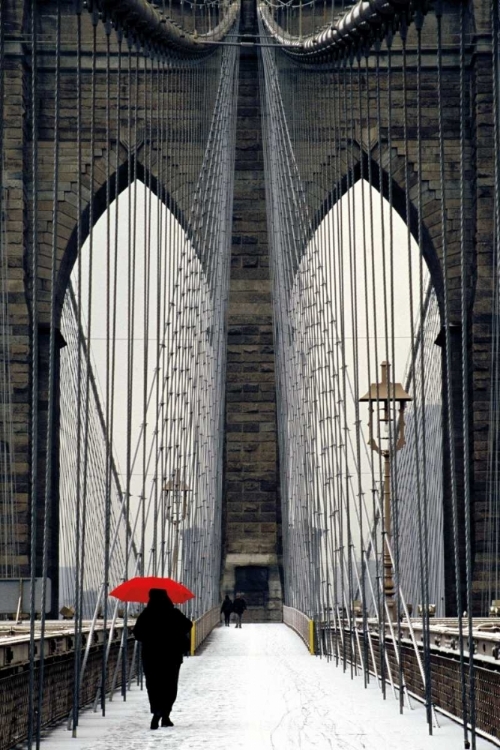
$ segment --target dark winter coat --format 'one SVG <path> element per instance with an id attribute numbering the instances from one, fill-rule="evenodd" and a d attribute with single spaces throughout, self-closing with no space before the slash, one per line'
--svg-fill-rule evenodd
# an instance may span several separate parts
<path id="1" fill-rule="evenodd" d="M 248 608 L 247 607 L 245 600 L 242 598 L 236 598 L 233 603 L 233 612 L 234 612 L 238 615 L 242 615 L 244 611 Z"/>
<path id="2" fill-rule="evenodd" d="M 233 604 L 231 600 L 227 595 L 223 602 L 221 608 L 221 613 L 228 614 L 230 614 L 233 610 Z"/>
<path id="3" fill-rule="evenodd" d="M 134 636 L 142 645 L 142 656 L 145 672 L 150 667 L 155 667 L 167 663 L 180 664 L 183 660 L 183 654 L 189 650 L 189 636 L 192 625 L 192 621 L 179 610 L 175 608 L 170 600 L 166 597 L 150 597 L 149 603 L 137 619 L 133 632 Z"/>

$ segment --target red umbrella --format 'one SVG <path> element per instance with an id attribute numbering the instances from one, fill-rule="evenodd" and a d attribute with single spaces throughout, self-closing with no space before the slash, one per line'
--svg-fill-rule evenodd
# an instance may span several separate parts
<path id="1" fill-rule="evenodd" d="M 136 577 L 124 582 L 111 591 L 109 595 L 125 602 L 130 602 L 147 603 L 149 600 L 149 591 L 153 588 L 165 590 L 174 604 L 181 604 L 196 596 L 182 584 L 177 582 L 170 578 L 154 577 Z"/>

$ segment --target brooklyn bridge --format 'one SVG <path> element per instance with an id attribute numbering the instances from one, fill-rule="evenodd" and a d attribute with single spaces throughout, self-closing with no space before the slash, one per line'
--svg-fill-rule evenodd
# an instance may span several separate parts
<path id="1" fill-rule="evenodd" d="M 500 6 L 491 0 L 0 0 L 0 750 L 173 747 L 193 750 L 227 745 L 255 750 L 354 748 L 492 748 L 500 739 Z M 111 594 L 121 582 L 144 577 L 171 578 L 194 595 L 179 607 L 193 622 L 170 728 L 151 735 L 141 648 L 132 631 L 144 605 Z M 242 630 L 221 627 L 221 604 L 226 594 L 246 601 Z"/>

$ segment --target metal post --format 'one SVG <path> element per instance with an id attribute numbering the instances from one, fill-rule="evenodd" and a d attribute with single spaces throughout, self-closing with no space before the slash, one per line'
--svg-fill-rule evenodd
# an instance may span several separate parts
<path id="1" fill-rule="evenodd" d="M 388 612 L 390 621 L 394 623 L 395 615 L 394 586 L 391 547 L 391 455 L 401 450 L 405 443 L 404 428 L 404 411 L 406 403 L 413 400 L 404 390 L 400 383 L 390 383 L 390 363 L 384 361 L 381 365 L 382 378 L 380 383 L 371 384 L 369 392 L 358 401 L 369 403 L 369 445 L 372 450 L 382 456 L 384 461 L 383 507 L 384 519 L 383 534 L 384 538 L 383 547 L 383 564 L 384 572 L 383 579 L 384 597 Z M 380 435 L 380 422 L 384 422 L 389 428 L 389 444 L 387 448 L 382 448 L 374 437 L 373 412 L 373 404 L 377 404 L 377 419 L 378 425 L 377 434 Z M 396 403 L 399 403 L 399 412 L 396 416 Z"/>
<path id="2" fill-rule="evenodd" d="M 384 592 L 388 609 L 390 614 L 390 620 L 394 621 L 395 617 L 394 604 L 394 592 L 393 569 L 390 551 L 391 539 L 391 494 L 390 477 L 391 463 L 389 450 L 385 450 L 382 454 L 384 458 L 384 549 L 383 557 L 384 577 Z"/>

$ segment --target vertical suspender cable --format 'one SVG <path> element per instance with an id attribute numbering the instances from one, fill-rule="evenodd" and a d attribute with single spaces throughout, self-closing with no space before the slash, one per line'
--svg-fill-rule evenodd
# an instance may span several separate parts
<path id="1" fill-rule="evenodd" d="M 147 419 L 147 329 L 146 321 L 147 315 L 147 266 L 147 223 L 146 219 L 147 207 L 147 184 L 148 178 L 145 174 L 143 194 L 144 198 L 144 222 L 143 235 L 144 239 L 143 284 L 143 350 L 142 355 L 143 359 L 142 428 L 142 477 L 140 502 L 142 510 L 141 517 L 141 576 L 146 575 L 146 499 L 146 443 L 147 431 L 146 427 Z M 151 146 L 148 142 L 149 134 L 147 111 L 148 102 L 147 91 L 148 87 L 147 64 L 147 50 L 143 49 L 143 97 L 142 102 L 143 106 L 144 130 L 145 135 L 144 158 L 146 163 L 147 148 Z M 147 169 L 147 163 L 143 166 Z"/>
<path id="2" fill-rule="evenodd" d="M 499 38 L 500 28 L 500 10 L 498 2 L 492 2 L 491 7 L 492 49 L 494 142 L 495 163 L 494 168 L 495 180 L 493 256 L 494 280 L 493 333 L 491 359 L 491 403 L 489 417 L 488 506 L 488 516 L 492 520 L 487 547 L 490 559 L 489 585 L 487 595 L 487 600 L 482 602 L 482 611 L 486 611 L 492 600 L 499 598 L 499 559 L 500 524 L 499 503 L 499 472 L 498 441 L 500 416 L 499 399 L 500 382 L 499 373 L 499 330 L 500 282 L 499 272 L 500 266 L 500 42 Z"/>
<path id="3" fill-rule="evenodd" d="M 107 19 L 105 23 L 106 41 L 106 105 L 105 109 L 106 127 L 106 383 L 105 387 L 106 415 L 106 469 L 104 523 L 103 595 L 103 642 L 101 672 L 100 700 L 102 715 L 105 716 L 106 706 L 107 662 L 106 658 L 108 639 L 107 627 L 108 617 L 109 563 L 111 512 L 111 449 L 109 437 L 109 428 L 111 421 L 111 388 L 110 377 L 111 339 L 110 335 L 111 327 L 111 218 L 110 210 L 111 196 L 111 118 L 110 59 L 111 55 L 110 48 L 111 22 Z"/>
<path id="4" fill-rule="evenodd" d="M 367 249 L 366 214 L 365 187 L 365 153 L 363 149 L 363 127 L 365 126 L 362 91 L 361 58 L 362 52 L 361 47 L 357 53 L 358 85 L 358 105 L 360 157 L 359 159 L 360 169 L 361 204 L 362 224 L 363 283 L 364 290 L 365 326 L 367 368 L 367 381 L 371 384 L 370 327 L 368 292 Z M 362 498 L 360 492 L 359 504 L 360 526 L 361 584 L 361 592 L 363 627 L 363 642 L 365 667 L 364 674 L 364 683 L 366 688 L 370 678 L 368 655 L 368 605 L 366 595 L 366 572 L 367 562 L 364 538 L 363 517 L 363 507 Z M 366 160 L 370 161 L 369 127 L 367 129 Z M 373 462 L 370 462 L 372 473 L 372 485 L 373 483 Z M 368 80 L 366 75 L 366 86 L 368 90 Z M 369 114 L 367 107 L 367 118 Z"/>
<path id="5" fill-rule="evenodd" d="M 91 381 L 90 345 L 92 330 L 92 291 L 93 269 L 94 231 L 94 202 L 90 198 L 89 207 L 89 243 L 87 313 L 87 343 L 85 361 L 86 370 L 85 385 L 85 413 L 83 445 L 84 452 L 83 461 L 83 473 L 81 521 L 82 525 L 81 542 L 82 556 L 80 578 L 80 589 L 83 598 L 85 578 L 85 562 L 87 515 L 88 504 L 87 495 L 89 480 L 88 471 L 91 458 L 89 446 L 91 430 L 90 397 Z M 90 140 L 89 148 L 90 168 L 90 195 L 93 195 L 95 171 L 94 160 L 96 92 L 96 79 L 97 33 L 98 15 L 95 9 L 92 15 L 92 52 L 91 85 Z M 78 690 L 81 690 L 82 681 L 89 652 L 93 631 L 88 636 L 86 648 L 80 669 Z M 83 610 L 83 605 L 80 614 L 79 630 L 82 630 Z M 98 599 L 101 595 L 101 581 L 98 581 L 99 590 Z M 83 335 L 82 343 L 86 340 Z M 77 728 L 73 726 L 73 732 Z"/>
<path id="6" fill-rule="evenodd" d="M 355 136 L 354 123 L 353 82 L 354 68 L 353 70 L 354 54 L 351 50 L 348 60 L 348 107 L 349 115 L 348 184 L 347 201 L 348 223 L 349 287 L 349 302 L 351 309 L 351 324 L 354 389 L 350 383 L 354 404 L 355 454 L 351 457 L 354 461 L 357 478 L 357 499 L 359 504 L 362 495 L 361 488 L 361 468 L 360 459 L 361 453 L 359 399 L 359 359 L 358 340 L 359 336 L 358 321 L 358 282 L 357 277 L 358 269 L 357 254 L 356 195 L 354 167 L 354 148 Z M 352 529 L 352 517 L 356 509 L 354 486 L 352 490 L 352 502 L 348 501 L 352 508 L 349 514 L 349 544 L 348 573 L 350 594 L 349 599 L 349 609 L 351 640 L 351 669 L 357 665 L 357 659 L 355 653 L 354 639 L 358 636 L 354 608 L 354 587 L 353 574 L 357 573 L 356 562 L 353 558 L 355 548 Z M 346 453 L 351 439 L 349 431 L 346 435 Z M 347 404 L 347 391 L 344 395 L 344 410 Z M 349 475 L 349 484 L 351 484 L 351 469 Z"/>
<path id="7" fill-rule="evenodd" d="M 143 325 L 143 425 L 142 486 L 143 504 L 146 500 L 146 488 L 149 463 L 146 459 L 148 435 L 148 388 L 149 366 L 149 326 L 150 304 L 151 250 L 152 160 L 153 80 L 153 50 L 146 47 L 144 61 L 144 73 L 145 141 L 147 148 L 145 152 L 145 162 L 146 178 L 144 184 L 144 270 L 143 286 L 144 302 L 143 312 L 144 316 Z M 146 532 L 146 522 L 143 516 L 144 526 L 141 531 L 144 539 L 144 554 L 145 556 Z"/>
<path id="8" fill-rule="evenodd" d="M 82 564 L 81 545 L 81 505 L 82 469 L 82 347 L 78 345 L 77 378 L 78 387 L 77 398 L 77 447 L 75 529 L 74 635 L 75 640 L 74 661 L 73 706 L 72 713 L 73 737 L 76 737 L 78 721 L 80 688 L 79 683 L 81 660 L 81 640 L 82 604 L 80 584 L 81 575 L 80 568 Z M 78 316 L 77 322 L 78 340 L 82 329 L 81 313 L 82 309 L 82 269 L 81 214 L 82 209 L 81 182 L 82 162 L 81 123 L 82 108 L 81 103 L 81 89 L 82 85 L 81 74 L 82 61 L 81 54 L 81 44 L 82 38 L 81 21 L 82 5 L 81 0 L 76 0 L 77 61 L 76 65 L 77 131 L 76 137 L 77 161 L 77 228 Z"/>
<path id="9" fill-rule="evenodd" d="M 115 415 L 115 402 L 116 352 L 117 305 L 118 301 L 118 263 L 121 256 L 119 252 L 120 200 L 120 186 L 119 182 L 120 167 L 121 117 L 121 108 L 122 100 L 121 96 L 122 74 L 122 48 L 123 36 L 121 30 L 117 28 L 117 43 L 118 49 L 116 57 L 116 109 L 115 140 L 116 144 L 114 186 L 115 198 L 114 209 L 114 229 L 112 303 L 111 332 L 111 360 L 108 364 L 110 371 L 110 415 L 109 431 L 110 465 L 113 461 L 113 450 Z M 111 509 L 111 491 L 110 493 L 110 511 Z"/>
<path id="10" fill-rule="evenodd" d="M 499 491 L 498 472 L 498 437 L 500 433 L 499 424 L 499 333 L 498 329 L 499 311 L 499 236 L 500 214 L 500 140 L 499 91 L 500 73 L 498 52 L 499 12 L 498 3 L 491 3 L 492 54 L 493 92 L 494 154 L 494 223 L 493 246 L 493 312 L 491 358 L 491 393 L 489 413 L 489 433 L 487 479 L 488 483 L 487 494 L 487 516 L 491 519 L 486 547 L 489 559 L 488 586 L 481 594 L 481 613 L 487 612 L 492 600 L 498 599 L 499 559 L 499 530 L 498 495 Z"/>
<path id="11" fill-rule="evenodd" d="M 54 83 L 55 96 L 54 100 L 53 143 L 53 161 L 54 165 L 53 180 L 51 269 L 50 289 L 51 293 L 50 308 L 49 363 L 46 450 L 45 489 L 42 565 L 42 603 L 40 619 L 39 678 L 36 746 L 40 748 L 44 689 L 43 680 L 44 676 L 46 605 L 49 524 L 54 510 L 52 500 L 52 480 L 54 445 L 55 393 L 55 333 L 56 311 L 56 285 L 58 230 L 58 201 L 59 155 L 60 87 L 61 20 L 61 9 L 59 0 L 57 4 Z"/>
<path id="12" fill-rule="evenodd" d="M 8 283 L 9 269 L 7 223 L 9 215 L 9 189 L 4 178 L 4 169 L 8 156 L 5 152 L 4 130 L 6 125 L 4 107 L 6 103 L 5 94 L 5 81 L 7 73 L 5 67 L 6 15 L 5 4 L 0 4 L 0 280 L 0 369 L 0 385 L 4 415 L 0 429 L 0 439 L 2 447 L 0 451 L 1 471 L 3 478 L 3 484 L 0 494 L 0 513 L 4 516 L 0 531 L 4 553 L 3 559 L 0 563 L 0 575 L 9 578 L 21 578 L 20 570 L 19 541 L 16 531 L 16 502 L 17 494 L 15 465 L 16 461 L 13 422 L 13 405 L 11 347 L 11 329 L 9 323 L 9 302 L 10 292 Z"/>
<path id="13" fill-rule="evenodd" d="M 161 412 L 161 432 L 162 436 L 161 443 L 162 456 L 161 477 L 161 558 L 160 575 L 165 576 L 166 526 L 166 494 L 163 489 L 167 478 L 166 460 L 167 456 L 166 433 L 166 417 L 165 390 L 167 366 L 167 347 L 165 339 L 168 333 L 168 293 L 169 247 L 170 235 L 169 180 L 168 140 L 170 135 L 169 120 L 169 66 L 165 57 L 162 63 L 163 89 L 163 98 L 162 115 L 164 119 L 162 150 L 162 159 L 161 182 L 165 206 L 164 210 L 165 216 L 163 238 L 163 252 L 164 260 L 162 285 L 163 289 L 162 336 L 162 389 Z"/>
<path id="14" fill-rule="evenodd" d="M 422 150 L 422 31 L 424 18 L 422 10 L 419 5 L 416 11 L 415 24 L 417 35 L 417 157 L 418 186 L 417 201 L 418 219 L 419 275 L 420 336 L 423 344 L 424 326 L 425 322 L 424 311 L 423 264 L 423 241 Z M 422 625 L 424 642 L 426 679 L 426 709 L 429 732 L 432 733 L 432 699 L 430 663 L 430 654 L 428 646 L 429 620 L 429 601 L 427 585 L 427 552 L 423 549 L 419 552 L 421 565 Z M 425 352 L 422 344 L 420 359 L 421 408 L 422 430 L 422 464 L 425 470 L 427 457 L 426 450 L 425 385 Z M 427 522 L 427 484 L 425 476 L 422 485 L 422 508 L 420 516 L 420 539 L 425 542 L 426 536 L 424 532 Z"/>
<path id="15" fill-rule="evenodd" d="M 381 107 L 380 64 L 380 56 L 381 44 L 378 38 L 375 42 L 376 58 L 376 97 L 378 156 L 378 168 L 380 203 L 381 244 L 383 263 L 382 263 L 385 334 L 385 339 L 387 343 L 386 284 L 385 245 L 386 244 L 383 197 L 383 190 L 384 178 L 382 164 L 382 140 Z M 384 576 L 381 591 L 382 599 L 381 608 L 379 612 L 380 621 L 379 626 L 380 666 L 383 697 L 386 698 L 386 614 L 387 602 L 385 584 L 385 566 L 383 561 Z M 385 519 L 384 496 L 380 505 L 381 548 L 382 560 L 388 554 L 387 539 L 385 532 Z M 381 428 L 379 419 L 377 419 L 377 441 L 381 446 Z M 373 306 L 376 306 L 374 266 L 373 264 L 373 283 L 374 287 Z M 375 371 L 378 372 L 378 359 L 376 346 L 375 351 Z M 381 455 L 379 452 L 379 477 L 382 477 Z M 374 336 L 376 343 L 379 336 L 375 327 Z M 382 481 L 379 481 L 379 486 L 383 486 Z"/>
<path id="16" fill-rule="evenodd" d="M 123 580 L 128 580 L 129 575 L 130 511 L 130 470 L 131 448 L 131 421 L 130 350 L 133 345 L 133 333 L 130 329 L 131 305 L 131 249 L 132 235 L 131 231 L 132 171 L 132 112 L 131 108 L 132 98 L 132 52 L 133 38 L 131 34 L 126 37 L 127 47 L 127 184 L 128 191 L 127 200 L 127 341 L 127 368 L 126 432 L 125 479 L 125 560 Z M 122 652 L 121 679 L 121 688 L 123 700 L 126 701 L 127 695 L 128 665 L 128 620 L 129 606 L 125 603 L 123 614 L 123 639 L 124 647 Z"/>
<path id="17" fill-rule="evenodd" d="M 5 21 L 4 17 L 5 9 L 4 5 L 0 5 L 0 277 L 2 285 L 0 289 L 0 364 L 1 368 L 0 381 L 0 395 L 6 404 L 10 404 L 10 378 L 7 371 L 8 364 L 10 357 L 10 347 L 8 343 L 7 323 L 8 305 L 6 284 L 7 276 L 7 256 L 4 205 L 4 93 Z M 8 454 L 13 449 L 12 441 L 9 440 L 7 424 L 11 422 L 12 414 L 9 407 L 0 427 L 0 439 L 5 446 L 0 455 L 3 460 L 0 470 L 3 476 L 4 487 L 0 492 L 0 510 L 6 520 L 8 509 L 8 478 L 11 473 L 9 469 Z M 7 553 L 9 541 L 8 534 L 9 523 L 4 520 L 2 531 L 2 545 Z M 0 575 L 7 577 L 15 572 L 10 573 L 8 563 L 9 555 L 5 554 L 5 560 L 0 563 Z M 13 543 L 15 538 L 13 520 L 11 531 Z"/>
<path id="18" fill-rule="evenodd" d="M 118 50 L 117 54 L 116 87 L 116 131 L 115 140 L 116 144 L 114 186 L 115 197 L 113 265 L 112 300 L 111 329 L 111 359 L 107 363 L 110 380 L 110 398 L 108 431 L 109 435 L 107 443 L 109 452 L 109 523 L 111 527 L 113 474 L 113 448 L 115 413 L 116 342 L 118 279 L 120 203 L 119 197 L 120 193 L 119 177 L 120 167 L 121 112 L 122 42 L 124 37 L 119 27 L 117 33 Z M 104 659 L 108 660 L 111 646 L 111 640 L 119 603 L 116 600 L 106 655 Z M 114 576 L 115 570 L 111 568 L 114 543 L 108 554 L 108 575 L 104 578 L 109 584 L 110 572 Z M 118 664 L 117 662 L 111 685 L 110 701 L 113 696 L 113 688 L 116 678 Z M 121 517 L 121 511 L 116 522 L 115 535 L 117 531 Z M 127 649 L 123 649 L 123 639 L 122 642 L 122 652 Z M 111 148 L 110 141 L 107 148 Z M 104 684 L 104 693 L 107 688 Z M 124 555 L 128 554 L 127 548 Z"/>
<path id="19" fill-rule="evenodd" d="M 128 378 L 128 398 L 130 402 L 130 415 L 133 411 L 133 381 L 135 350 L 135 322 L 136 308 L 135 303 L 136 269 L 138 225 L 137 221 L 138 207 L 138 160 L 137 155 L 139 134 L 137 124 L 139 120 L 139 99 L 140 77 L 139 73 L 140 61 L 140 46 L 136 41 L 135 68 L 133 95 L 133 122 L 132 137 L 134 149 L 134 155 L 132 175 L 132 195 L 129 202 L 132 207 L 131 243 L 129 247 L 129 263 L 132 267 L 129 271 L 129 289 L 132 295 L 132 308 L 129 312 L 129 335 L 133 340 L 129 342 L 128 361 L 128 369 L 130 374 Z M 130 490 L 132 478 L 133 464 L 131 453 L 131 436 L 129 436 L 127 451 L 127 480 L 129 487 L 129 504 L 131 495 Z M 139 574 L 144 575 L 144 555 L 142 533 L 139 549 Z M 142 681 L 142 672 L 140 666 L 136 673 Z M 130 416 L 128 429 L 132 429 L 132 416 Z M 139 500 L 139 506 L 142 515 L 142 507 Z"/>
<path id="20" fill-rule="evenodd" d="M 460 674 L 462 698 L 462 716 L 464 735 L 464 747 L 469 748 L 468 729 L 468 713 L 467 709 L 463 630 L 463 623 L 460 560 L 458 516 L 458 502 L 456 482 L 456 459 L 454 439 L 455 439 L 452 387 L 451 344 L 449 313 L 448 272 L 448 251 L 446 225 L 445 165 L 443 111 L 442 50 L 442 1 L 438 0 L 436 7 L 437 29 L 438 106 L 439 128 L 439 143 L 441 218 L 442 257 L 444 292 L 445 359 L 446 363 L 445 382 L 445 393 L 447 409 L 448 433 L 449 437 L 450 473 L 452 501 L 454 555 L 457 611 L 458 621 L 460 660 Z"/>
<path id="21" fill-rule="evenodd" d="M 31 259 L 30 271 L 31 321 L 30 362 L 31 378 L 31 403 L 30 407 L 31 431 L 30 502 L 31 500 L 30 517 L 30 634 L 29 659 L 30 667 L 28 709 L 28 750 L 32 750 L 34 735 L 37 731 L 35 724 L 35 658 L 36 654 L 35 635 L 36 607 L 35 588 L 37 576 L 37 545 L 38 473 L 37 469 L 38 453 L 38 361 L 39 353 L 38 330 L 38 230 L 37 226 L 38 212 L 38 119 L 37 114 L 38 96 L 37 0 L 31 0 L 30 12 L 31 70 L 31 180 L 32 187 L 31 202 Z"/>
<path id="22" fill-rule="evenodd" d="M 376 376 L 378 372 L 378 364 L 377 311 L 375 301 L 376 288 L 374 258 L 374 250 L 375 246 L 374 231 L 373 186 L 373 170 L 371 153 L 368 153 L 368 184 L 370 236 L 370 245 L 372 261 L 371 266 L 372 294 L 373 302 L 374 360 L 374 371 Z M 379 626 L 384 604 L 381 596 L 380 573 L 380 552 L 378 545 L 377 523 L 381 524 L 381 518 L 378 513 L 376 497 L 378 493 L 375 475 L 374 461 L 372 459 L 371 463 L 372 485 L 372 521 L 374 529 L 374 545 L 376 588 L 376 607 Z M 370 109 L 370 71 L 367 48 L 365 59 L 367 107 L 367 119 L 366 123 L 369 134 L 371 130 Z M 381 689 L 385 692 L 385 669 L 384 660 L 380 651 Z M 381 477 L 381 463 L 379 459 L 378 473 Z M 369 343 L 367 339 L 367 351 L 369 351 Z"/>
<path id="23" fill-rule="evenodd" d="M 340 159 L 345 143 L 345 132 L 343 128 L 344 119 L 341 104 L 343 80 L 345 85 L 345 76 L 341 76 L 343 60 L 339 59 L 336 66 L 337 70 L 336 102 L 335 113 L 339 143 L 336 194 L 337 192 L 337 228 L 338 270 L 334 275 L 338 280 L 339 287 L 336 291 L 336 331 L 335 350 L 337 366 L 336 371 L 337 390 L 336 394 L 337 412 L 336 416 L 337 428 L 337 495 L 338 499 L 336 512 L 338 535 L 338 562 L 340 582 L 339 614 L 342 643 L 342 666 L 345 673 L 347 660 L 347 645 L 345 621 L 345 581 L 344 558 L 344 506 L 343 497 L 344 493 L 343 476 L 344 441 L 346 437 L 346 433 L 342 426 L 342 400 L 345 396 L 344 385 L 344 377 L 345 372 L 341 344 L 344 335 L 343 326 L 343 253 L 344 235 L 343 212 L 341 204 L 342 188 L 342 167 Z"/>
<path id="24" fill-rule="evenodd" d="M 384 307 L 389 307 L 386 322 L 386 355 L 391 364 L 394 383 L 397 379 L 396 374 L 397 366 L 395 348 L 394 283 L 394 233 L 392 168 L 393 164 L 392 145 L 392 95 L 393 91 L 392 58 L 392 50 L 393 34 L 392 29 L 388 27 L 385 38 L 387 49 L 387 149 L 388 153 L 387 184 L 389 211 L 388 221 L 389 227 L 388 235 L 389 245 L 389 290 L 386 291 L 384 279 Z M 392 453 L 390 460 L 391 511 L 392 529 L 391 540 L 393 551 L 393 572 L 394 576 L 393 587 L 394 594 L 393 607 L 395 614 L 397 634 L 397 642 L 393 639 L 393 647 L 397 661 L 399 689 L 398 693 L 400 713 L 403 713 L 404 703 L 404 677 L 402 668 L 401 649 L 401 610 L 399 560 L 399 506 L 397 472 L 397 460 L 398 454 L 395 449 L 396 441 L 394 422 L 390 419 L 388 424 L 389 432 L 388 449 Z M 392 413 L 396 414 L 395 392 L 393 390 L 390 407 Z M 383 257 L 385 267 L 385 251 Z"/>
<path id="25" fill-rule="evenodd" d="M 500 156 L 500 8 L 498 4 L 491 3 L 492 15 L 493 43 L 492 47 L 494 80 L 493 85 L 494 120 L 495 126 L 495 146 L 494 153 L 496 154 L 495 165 L 495 256 L 497 264 L 497 271 L 495 275 L 497 284 L 500 290 Z M 496 563 L 494 584 L 495 588 L 495 596 L 489 599 L 497 599 L 500 595 L 500 524 L 499 491 L 498 460 L 497 458 L 495 481 L 495 517 L 496 517 L 494 546 Z M 500 399 L 498 395 L 499 385 L 497 381 L 496 385 L 497 399 L 497 410 L 495 416 L 498 425 L 500 417 L 500 410 L 499 405 Z M 500 292 L 499 290 L 495 301 L 498 307 L 500 301 Z M 497 333 L 497 353 L 499 346 Z"/>
<path id="26" fill-rule="evenodd" d="M 407 26 L 404 22 L 401 27 L 402 51 L 403 116 L 403 123 L 405 150 L 404 158 L 405 162 L 405 206 L 409 279 L 410 344 L 412 355 L 411 369 L 414 373 L 416 366 L 415 319 L 413 295 L 413 268 L 411 254 L 411 246 L 409 164 L 408 110 L 407 103 L 408 97 L 407 74 Z M 415 435 L 417 502 L 418 528 L 418 547 L 422 605 L 423 609 L 423 625 L 424 651 L 428 654 L 425 638 L 427 633 L 425 611 L 428 616 L 428 598 L 425 593 L 424 551 L 423 536 L 423 514 L 425 510 L 425 503 L 422 509 L 421 465 L 426 465 L 421 461 L 420 436 L 420 429 L 417 410 L 415 405 Z M 427 718 L 430 734 L 432 732 L 431 688 L 430 675 L 427 671 L 425 683 L 425 701 Z M 417 112 L 417 124 L 419 121 L 419 112 Z M 423 348 L 420 356 L 423 361 Z M 423 413 L 423 403 L 420 409 Z M 420 245 L 419 252 L 423 252 Z M 418 167 L 420 171 L 420 163 Z"/>
<path id="27" fill-rule="evenodd" d="M 161 315 L 161 292 L 162 258 L 161 252 L 162 244 L 162 209 L 160 201 L 162 186 L 161 172 L 162 166 L 163 129 L 160 124 L 161 102 L 160 89 L 162 82 L 160 56 L 156 60 L 155 76 L 156 80 L 156 127 L 155 131 L 156 139 L 157 188 L 156 193 L 156 295 L 155 303 L 156 317 L 155 348 L 156 352 L 155 365 L 156 389 L 155 398 L 155 414 L 154 437 L 155 446 L 154 491 L 153 540 L 154 555 L 153 562 L 153 575 L 158 575 L 158 519 L 160 503 L 159 486 L 160 438 L 159 424 L 160 414 L 160 395 Z"/>
<path id="28" fill-rule="evenodd" d="M 466 251 L 465 222 L 466 211 L 465 192 L 465 149 L 466 131 L 465 127 L 466 107 L 465 97 L 466 91 L 465 64 L 465 25 L 466 3 L 462 2 L 460 8 L 460 202 L 460 234 L 461 322 L 462 384 L 463 411 L 462 409 L 464 491 L 463 495 L 465 524 L 466 589 L 468 636 L 469 682 L 469 718 L 471 730 L 470 739 L 472 750 L 476 750 L 476 717 L 473 618 L 472 577 L 472 534 L 470 477 L 469 384 L 469 367 L 468 344 L 469 321 L 467 296 L 469 275 L 468 270 L 469 265 Z"/>
<path id="29" fill-rule="evenodd" d="M 332 269 L 334 263 L 328 263 L 325 284 L 325 293 L 327 309 L 325 325 L 325 355 L 327 363 L 324 368 L 325 388 L 328 392 L 329 398 L 325 397 L 324 412 L 324 419 L 327 423 L 325 452 L 328 457 L 328 465 L 325 470 L 325 485 L 324 522 L 327 548 L 326 571 L 326 621 L 333 619 L 332 626 L 327 629 L 327 653 L 329 659 L 333 656 L 332 651 L 335 650 L 335 660 L 338 667 L 338 640 L 335 633 L 337 629 L 337 620 L 336 601 L 337 597 L 335 556 L 336 536 L 334 485 L 335 416 L 329 408 L 333 396 L 335 371 L 334 373 L 333 342 L 334 307 L 333 302 L 334 289 Z M 324 234 L 325 252 L 330 239 L 333 235 L 333 214 L 335 167 L 331 160 L 326 159 L 330 162 L 327 172 L 327 181 L 328 199 L 324 223 Z M 334 152 L 337 143 L 335 129 L 331 128 L 331 140 L 327 142 L 328 153 Z M 329 86 L 326 116 L 333 119 L 331 109 L 331 96 L 332 86 Z M 334 80 L 334 66 L 331 67 L 330 80 Z"/>

